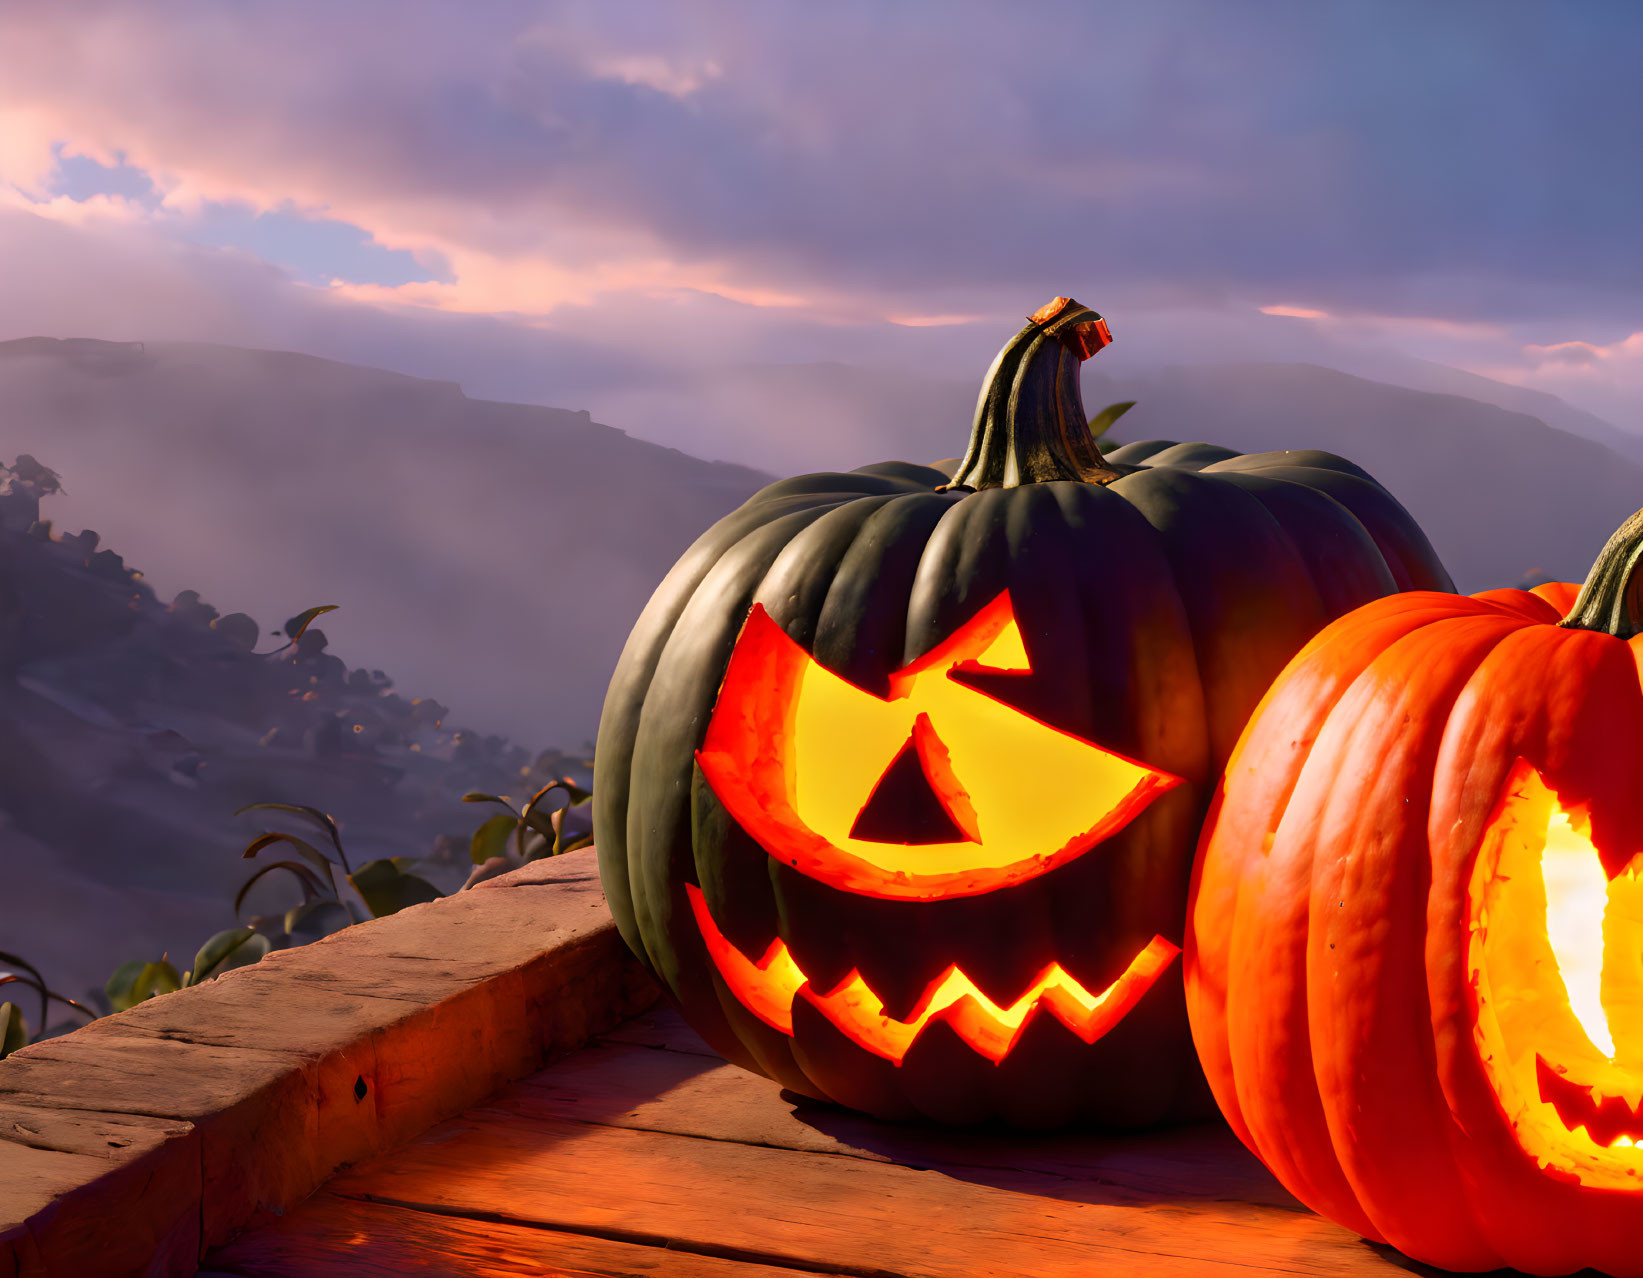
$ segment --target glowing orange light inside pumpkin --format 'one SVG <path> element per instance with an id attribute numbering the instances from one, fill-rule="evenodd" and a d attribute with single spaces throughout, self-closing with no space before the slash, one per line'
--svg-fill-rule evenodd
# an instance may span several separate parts
<path id="1" fill-rule="evenodd" d="M 891 675 L 888 697 L 881 698 L 826 670 L 756 605 L 739 635 L 698 760 L 710 787 L 736 820 L 772 855 L 836 889 L 877 897 L 927 900 L 984 893 L 1031 878 L 1077 857 L 1120 829 L 1180 779 L 1059 730 L 961 681 L 966 674 L 1030 674 L 1029 657 L 1006 592 L 935 649 Z M 916 749 L 927 780 L 961 839 L 920 843 L 886 842 L 853 834 L 868 798 L 908 747 Z"/>
<path id="2" fill-rule="evenodd" d="M 1495 1093 L 1524 1152 L 1588 1185 L 1637 1190 L 1643 1171 L 1643 986 L 1643 890 L 1634 861 L 1611 878 L 1592 839 L 1585 813 L 1565 810 L 1536 769 L 1520 760 L 1508 780 L 1474 864 L 1468 892 L 1469 973 L 1473 994 L 1474 1040 Z"/>
<path id="3" fill-rule="evenodd" d="M 920 1033 L 932 1022 L 945 1021 L 970 1048 L 997 1064 L 1006 1057 L 1032 1017 L 1042 1007 L 1086 1042 L 1094 1043 L 1130 1011 L 1179 952 L 1179 947 L 1156 935 L 1109 987 L 1093 993 L 1054 962 L 1012 1003 L 1004 1007 L 992 1001 L 954 964 L 926 989 L 907 1021 L 887 1017 L 882 1001 L 854 970 L 833 991 L 815 991 L 778 937 L 757 962 L 746 957 L 717 929 L 699 887 L 686 885 L 686 892 L 709 953 L 735 999 L 777 1030 L 792 1036 L 794 1000 L 803 997 L 856 1044 L 899 1065 Z"/>

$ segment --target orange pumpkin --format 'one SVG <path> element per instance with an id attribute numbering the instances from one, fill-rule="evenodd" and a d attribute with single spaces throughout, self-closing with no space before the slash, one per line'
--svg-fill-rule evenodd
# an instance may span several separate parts
<path id="1" fill-rule="evenodd" d="M 1466 597 L 1417 592 L 1374 601 L 1326 628 L 1284 669 L 1233 752 L 1199 848 L 1183 960 L 1192 1033 L 1217 1101 L 1241 1138 L 1297 1197 L 1317 1211 L 1427 1263 L 1469 1271 L 1508 1266 L 1547 1275 L 1588 1267 L 1643 1276 L 1643 669 L 1642 512 L 1610 539 L 1581 592 L 1566 583 Z"/>

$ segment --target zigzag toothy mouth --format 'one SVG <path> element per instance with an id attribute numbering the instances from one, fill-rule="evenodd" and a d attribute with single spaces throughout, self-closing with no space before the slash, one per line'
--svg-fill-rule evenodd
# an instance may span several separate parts
<path id="1" fill-rule="evenodd" d="M 1595 1085 L 1583 1085 L 1558 1070 L 1537 1053 L 1536 1068 L 1541 1100 L 1553 1106 L 1559 1118 L 1571 1132 L 1583 1126 L 1592 1142 L 1603 1147 L 1628 1146 L 1643 1143 L 1643 1100 L 1634 1103 L 1621 1096 L 1605 1094 Z"/>
<path id="2" fill-rule="evenodd" d="M 900 1065 L 920 1034 L 934 1021 L 946 1023 L 968 1047 L 997 1064 L 1003 1061 L 1039 1010 L 1045 1010 L 1088 1044 L 1110 1031 L 1135 1005 L 1179 953 L 1179 947 L 1156 935 L 1107 988 L 1093 993 L 1057 963 L 1049 964 L 1015 1001 L 1004 1007 L 991 1000 L 954 964 L 930 984 L 906 1021 L 888 1017 L 882 1000 L 853 969 L 836 988 L 825 992 L 814 990 L 780 938 L 774 939 L 760 960 L 751 960 L 718 931 L 699 888 L 686 884 L 686 891 L 699 929 L 716 968 L 738 1002 L 774 1028 L 790 1036 L 794 1033 L 793 1006 L 801 997 L 858 1046 Z"/>

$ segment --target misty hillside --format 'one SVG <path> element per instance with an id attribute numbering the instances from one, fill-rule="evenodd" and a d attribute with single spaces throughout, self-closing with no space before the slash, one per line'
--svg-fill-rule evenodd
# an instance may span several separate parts
<path id="1" fill-rule="evenodd" d="M 65 475 L 65 493 L 53 499 L 59 526 L 95 528 L 164 592 L 194 587 L 225 611 L 246 611 L 267 625 L 319 602 L 344 606 L 325 623 L 338 649 L 364 654 L 410 687 L 436 689 L 461 721 L 523 741 L 579 742 L 593 733 L 604 685 L 628 629 L 654 586 L 694 536 L 764 482 L 761 473 L 646 443 L 571 411 L 468 399 L 457 386 L 292 354 L 203 345 L 27 341 L 0 343 L 0 455 L 32 454 Z M 1466 590 L 1513 583 L 1534 569 L 1579 580 L 1609 532 L 1643 501 L 1643 466 L 1528 415 L 1464 396 L 1416 391 L 1309 365 L 1178 366 L 1115 380 L 1092 363 L 1085 372 L 1086 402 L 1140 401 L 1118 427 L 1119 438 L 1203 439 L 1245 449 L 1321 446 L 1366 466 L 1410 508 Z M 704 370 L 693 392 L 672 397 L 669 423 L 707 454 L 793 457 L 793 470 L 955 456 L 967 438 L 976 385 L 832 363 Z M 1461 374 L 1459 383 L 1581 423 L 1569 406 Z M 757 430 L 761 448 L 735 447 L 736 431 Z"/>
<path id="2" fill-rule="evenodd" d="M 25 460 L 0 472 L 0 747 L 0 932 L 75 992 L 124 959 L 187 951 L 232 919 L 228 901 L 244 870 L 235 854 L 250 832 L 233 808 L 266 799 L 314 804 L 337 814 L 359 856 L 419 855 L 470 831 L 484 814 L 455 802 L 465 788 L 517 794 L 569 763 L 553 751 L 535 759 L 500 739 L 569 746 L 590 737 L 606 679 L 634 616 L 685 544 L 764 481 L 760 473 L 648 444 L 564 410 L 469 400 L 454 386 L 301 356 L 213 346 L 31 341 L 0 343 L 0 455 L 32 454 L 63 479 Z M 1120 381 L 1087 371 L 1086 403 L 1138 400 L 1116 435 L 1208 440 L 1248 450 L 1321 446 L 1365 465 L 1411 509 L 1464 589 L 1510 584 L 1535 569 L 1577 581 L 1612 529 L 1643 502 L 1643 467 L 1528 415 L 1461 396 L 1411 390 L 1304 364 L 1174 367 Z M 927 460 L 961 451 L 973 405 L 974 388 L 836 365 L 727 370 L 710 411 L 776 422 L 808 443 L 831 421 L 838 466 L 894 457 Z M 285 618 L 320 603 L 342 605 L 291 649 L 277 637 Z M 381 670 L 450 704 L 400 697 Z M 370 662 L 352 670 L 333 651 Z"/>
<path id="3" fill-rule="evenodd" d="M 1550 393 L 1489 378 L 1457 368 L 1406 356 L 1394 359 L 1384 356 L 1359 360 L 1367 367 L 1346 367 L 1342 371 L 1412 389 L 1465 397 L 1537 418 L 1557 430 L 1596 442 L 1631 460 L 1643 464 L 1643 435 L 1625 430 Z"/>
<path id="4" fill-rule="evenodd" d="M 618 397 L 623 422 L 638 432 L 689 441 L 688 451 L 701 456 L 740 459 L 781 475 L 850 468 L 888 459 L 926 461 L 962 452 L 972 422 L 984 362 L 973 381 L 922 375 L 903 367 L 868 366 L 831 361 L 799 364 L 748 364 L 704 368 L 661 385 L 639 387 Z"/>
<path id="5" fill-rule="evenodd" d="M 1092 412 L 1111 401 L 1138 401 L 1113 431 L 1118 439 L 1204 440 L 1248 451 L 1302 447 L 1332 450 L 1365 467 L 1400 499 L 1423 526 L 1460 587 L 1469 591 L 1513 584 L 1534 568 L 1579 582 L 1611 531 L 1643 504 L 1643 464 L 1584 436 L 1584 432 L 1627 438 L 1613 427 L 1554 398 L 1454 370 L 1398 368 L 1438 383 L 1465 386 L 1509 404 L 1533 404 L 1571 427 L 1557 430 L 1535 416 L 1463 395 L 1415 390 L 1307 364 L 1181 365 L 1118 378 L 1101 371 L 1099 359 L 1084 368 L 1085 403 Z M 928 461 L 963 452 L 979 384 L 929 380 L 827 363 L 730 370 L 717 378 L 716 402 L 765 420 L 793 420 L 837 419 L 841 425 L 826 440 L 848 446 L 846 466 L 893 458 Z"/>
<path id="6" fill-rule="evenodd" d="M 1461 590 L 1472 591 L 1513 584 L 1534 568 L 1562 580 L 1581 581 L 1607 538 L 1624 519 L 1643 506 L 1643 467 L 1598 443 L 1553 429 L 1534 417 L 1457 396 L 1403 389 L 1311 365 L 1174 366 L 1147 380 L 1112 382 L 1092 376 L 1085 385 L 1091 403 L 1134 398 L 1138 403 L 1114 432 L 1122 438 L 1204 439 L 1246 451 L 1321 446 L 1363 465 L 1396 495 L 1423 527 Z"/>
<path id="7" fill-rule="evenodd" d="M 348 667 L 316 624 L 291 643 L 242 614 L 221 614 L 191 589 L 164 600 L 95 533 L 55 531 L 49 525 L 59 477 L 27 456 L 0 468 L 0 759 L 0 948 L 27 956 L 57 985 L 78 996 L 129 958 L 189 957 L 208 936 L 235 923 L 232 896 L 251 868 L 238 854 L 270 817 L 233 814 L 246 804 L 270 801 L 314 805 L 337 817 L 354 867 L 381 856 L 433 858 L 420 872 L 448 891 L 460 885 L 470 866 L 466 840 L 488 811 L 460 801 L 469 789 L 522 796 L 566 773 L 585 776 L 584 759 L 549 749 L 534 757 L 521 746 L 460 728 L 436 699 L 401 695 L 381 668 Z M 281 912 L 302 898 L 294 882 L 271 880 L 248 904 Z"/>
<path id="8" fill-rule="evenodd" d="M 317 603 L 342 605 L 327 625 L 337 647 L 364 654 L 410 687 L 436 689 L 461 721 L 520 740 L 578 742 L 593 734 L 606 680 L 628 630 L 656 583 L 695 536 L 768 479 L 741 466 L 705 462 L 595 423 L 583 412 L 468 399 L 457 386 L 295 354 L 183 343 L 132 344 L 24 339 L 0 344 L 0 456 L 31 454 L 65 477 L 53 510 L 60 526 L 92 527 L 165 592 L 192 587 L 225 611 L 244 611 L 267 625 Z"/>

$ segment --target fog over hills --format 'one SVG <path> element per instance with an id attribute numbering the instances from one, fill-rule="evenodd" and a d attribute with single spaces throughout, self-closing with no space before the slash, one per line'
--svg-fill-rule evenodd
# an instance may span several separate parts
<path id="1" fill-rule="evenodd" d="M 190 589 L 164 600 L 94 532 L 57 532 L 50 527 L 59 478 L 27 455 L 0 467 L 0 758 L 0 949 L 24 955 L 72 995 L 101 988 L 116 965 L 170 953 L 183 969 L 204 939 L 236 923 L 235 891 L 256 870 L 239 855 L 260 827 L 311 829 L 285 815 L 234 814 L 248 803 L 312 804 L 335 818 L 355 870 L 393 856 L 418 859 L 413 873 L 447 892 L 462 883 L 470 868 L 469 838 L 482 813 L 461 801 L 467 791 L 524 796 L 566 775 L 590 781 L 586 757 L 551 749 L 533 752 L 463 727 L 439 700 L 396 689 L 388 672 L 349 665 L 329 652 L 324 630 L 289 618 L 276 640 L 244 613 L 222 614 Z M 340 911 L 294 920 L 284 914 L 324 882 L 298 883 L 288 866 L 252 886 L 238 921 L 264 914 L 263 930 L 274 941 L 298 931 L 309 939 L 340 924 Z M 566 836 L 586 827 L 586 808 L 567 817 Z"/>
<path id="2" fill-rule="evenodd" d="M 30 339 L 0 344 L 0 457 L 29 452 L 64 478 L 51 512 L 60 529 L 93 527 L 165 598 L 186 587 L 271 629 L 306 606 L 340 604 L 325 621 L 334 651 L 442 699 L 461 721 L 528 745 L 576 746 L 593 733 L 604 685 L 628 629 L 654 586 L 691 538 L 766 481 L 759 471 L 662 447 L 568 410 L 470 399 L 456 385 L 288 353 L 186 343 L 120 344 Z M 1110 377 L 1092 363 L 1085 370 L 1086 404 L 1138 400 L 1116 433 L 1122 438 L 1203 439 L 1247 450 L 1321 446 L 1367 467 L 1410 508 L 1466 590 L 1512 583 L 1533 569 L 1578 580 L 1612 528 L 1643 503 L 1643 465 L 1526 413 L 1458 394 L 1414 390 L 1307 364 L 1182 365 Z M 668 416 L 670 435 L 713 457 L 787 455 L 801 468 L 842 468 L 893 458 L 927 461 L 963 450 L 977 385 L 838 363 L 709 368 L 653 404 L 633 401 L 623 425 L 640 434 Z M 1546 396 L 1435 366 L 1399 373 L 1468 387 L 1598 434 L 1615 429 Z"/>
<path id="3" fill-rule="evenodd" d="M 1580 581 L 1614 528 L 1643 505 L 1643 467 L 1600 444 L 1553 428 L 1537 418 L 1460 396 L 1405 389 L 1310 365 L 1204 365 L 1164 369 L 1150 378 L 1085 384 L 1092 403 L 1121 398 L 1138 401 L 1116 433 L 1126 440 L 1153 437 L 1204 439 L 1247 451 L 1309 446 L 1335 451 L 1365 467 L 1397 496 L 1425 530 L 1459 587 L 1467 592 L 1513 584 L 1534 568 L 1560 579 Z"/>
<path id="4" fill-rule="evenodd" d="M 1084 399 L 1090 411 L 1121 399 L 1138 402 L 1113 431 L 1123 441 L 1156 438 L 1203 440 L 1247 451 L 1316 447 L 1339 453 L 1366 468 L 1401 500 L 1425 529 L 1460 587 L 1468 592 L 1514 583 L 1534 569 L 1579 582 L 1610 533 L 1643 503 L 1643 442 L 1553 397 L 1457 370 L 1400 357 L 1380 362 L 1390 373 L 1437 387 L 1465 387 L 1471 395 L 1396 385 L 1314 365 L 1292 363 L 1182 364 L 1108 375 L 1096 360 L 1084 368 Z M 735 369 L 709 377 L 700 401 L 717 407 L 674 410 L 700 413 L 702 433 L 714 438 L 734 420 L 782 423 L 817 465 L 847 466 L 896 457 L 924 461 L 962 453 L 978 387 L 955 379 L 935 380 L 834 363 Z"/>
<path id="5" fill-rule="evenodd" d="M 1395 360 L 1379 359 L 1353 362 L 1340 371 L 1416 390 L 1461 396 L 1534 417 L 1560 431 L 1597 442 L 1631 460 L 1643 463 L 1643 436 L 1623 429 L 1554 395 L 1528 387 L 1513 385 L 1460 369 L 1407 356 L 1398 356 Z"/>
<path id="6" fill-rule="evenodd" d="M 295 354 L 186 343 L 122 344 L 25 339 L 0 344 L 0 455 L 31 454 L 63 476 L 50 513 L 59 528 L 94 528 L 166 599 L 183 587 L 196 590 L 222 610 L 250 613 L 267 631 L 306 606 L 338 604 L 325 625 L 335 650 L 393 672 L 399 683 L 440 697 L 462 722 L 533 745 L 577 745 L 593 734 L 606 680 L 628 629 L 656 584 L 690 540 L 769 478 L 742 466 L 712 463 L 646 442 L 568 410 L 468 399 L 457 386 Z"/>
<path id="7" fill-rule="evenodd" d="M 373 854 L 424 853 L 434 833 L 460 834 L 477 818 L 451 808 L 463 786 L 499 789 L 527 755 L 463 733 L 412 744 L 407 709 L 377 684 L 384 669 L 433 714 L 535 750 L 577 747 L 592 734 L 606 681 L 627 631 L 655 585 L 694 536 L 767 480 L 759 471 L 662 447 L 563 409 L 468 399 L 456 385 L 286 353 L 208 345 L 27 339 L 0 344 L 0 463 L 30 453 L 63 480 L 39 516 L 55 522 L 55 541 L 12 510 L 0 535 L 6 669 L 0 727 L 27 768 L 0 790 L 0 898 L 14 904 L 8 933 L 77 990 L 127 956 L 194 945 L 229 920 L 238 805 L 262 797 L 323 804 L 350 824 L 350 839 Z M 1374 473 L 1419 520 L 1464 590 L 1510 584 L 1535 570 L 1578 581 L 1612 529 L 1643 503 L 1643 466 L 1580 434 L 1619 431 L 1549 398 L 1440 368 L 1432 383 L 1473 388 L 1500 402 L 1387 384 L 1312 364 L 1183 365 L 1111 376 L 1086 368 L 1086 404 L 1137 400 L 1115 435 L 1212 441 L 1249 451 L 1315 446 L 1342 453 Z M 977 388 L 963 383 L 839 363 L 707 369 L 655 407 L 707 451 L 740 456 L 739 440 L 828 469 L 892 458 L 931 461 L 963 449 Z M 308 606 L 340 604 L 296 661 L 322 673 L 312 706 L 283 702 L 287 664 L 230 653 L 191 593 L 238 618 L 234 650 L 279 648 L 268 633 Z M 234 671 L 255 670 L 262 700 L 212 691 Z M 360 759 L 315 734 L 354 715 Z M 100 919 L 96 945 L 57 925 L 69 916 Z M 1557 429 L 1514 405 L 1534 406 L 1580 433 Z"/>

